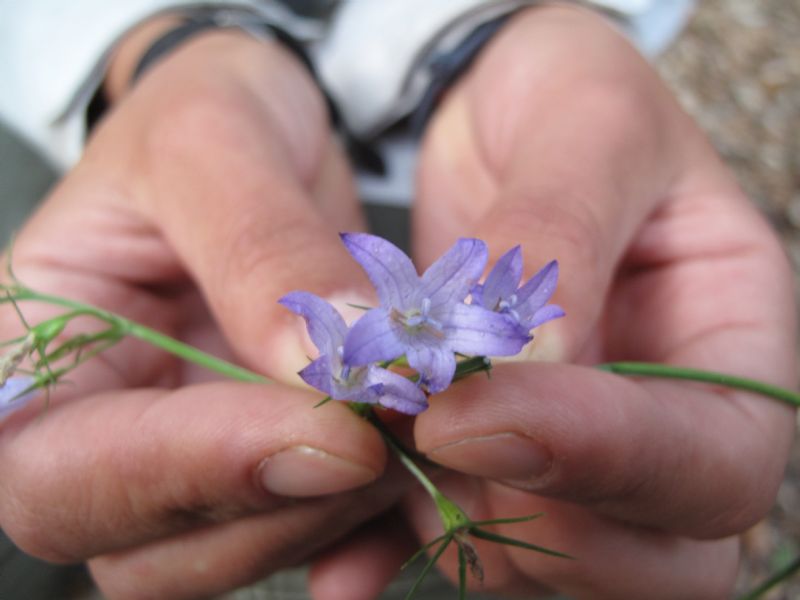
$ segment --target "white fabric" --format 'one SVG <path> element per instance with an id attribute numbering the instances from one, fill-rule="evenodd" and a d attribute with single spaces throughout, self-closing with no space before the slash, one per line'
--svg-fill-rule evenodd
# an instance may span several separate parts
<path id="1" fill-rule="evenodd" d="M 211 3 L 194 0 L 125 0 L 114 2 L 102 0 L 0 0 L 0 109 L 0 118 L 36 147 L 57 167 L 65 168 L 77 161 L 81 154 L 85 135 L 85 110 L 103 75 L 106 63 L 115 43 L 129 30 L 144 20 L 160 13 L 172 11 L 189 12 L 209 4 L 265 14 L 274 22 L 284 24 L 288 13 L 273 3 L 256 0 L 219 0 Z M 309 32 L 300 30 L 294 32 L 300 36 Z M 292 19 L 292 25 L 299 21 Z"/>
<path id="2" fill-rule="evenodd" d="M 425 82 L 411 77 L 415 66 L 431 52 L 434 41 L 445 35 L 455 42 L 448 45 L 454 46 L 480 24 L 525 5 L 525 0 L 450 0 L 446 2 L 426 0 L 349 0 L 337 13 L 330 32 L 314 52 L 321 79 L 334 100 L 347 127 L 359 137 L 371 137 L 414 107 L 425 91 Z"/>
<path id="3" fill-rule="evenodd" d="M 102 79 L 106 63 L 115 43 L 129 30 L 147 18 L 166 11 L 190 11 L 200 7 L 217 6 L 257 13 L 308 43 L 320 37 L 323 26 L 294 17 L 270 0 L 217 0 L 211 3 L 188 0 L 26 0 L 0 0 L 0 117 L 34 145 L 57 167 L 66 168 L 79 159 L 85 136 L 85 112 L 92 95 Z M 527 3 L 532 0 L 343 0 L 328 34 L 312 50 L 325 84 L 335 98 L 346 123 L 358 134 L 375 134 L 411 109 L 426 86 L 426 75 L 413 69 L 430 50 L 452 48 L 477 25 Z M 595 0 L 591 3 L 621 18 L 621 25 L 646 55 L 658 52 L 676 35 L 689 13 L 693 0 Z M 388 152 L 403 164 L 408 163 L 409 148 Z"/>

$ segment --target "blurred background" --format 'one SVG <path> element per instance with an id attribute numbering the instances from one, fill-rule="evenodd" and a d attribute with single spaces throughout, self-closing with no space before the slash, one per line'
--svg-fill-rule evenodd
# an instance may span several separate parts
<path id="1" fill-rule="evenodd" d="M 684 106 L 698 121 L 750 197 L 761 209 L 781 235 L 796 274 L 796 291 L 800 295 L 800 0 L 699 0 L 696 13 L 681 37 L 658 62 L 659 71 Z M 742 592 L 800 554 L 800 442 L 796 442 L 788 469 L 775 506 L 767 519 L 752 529 L 744 538 L 744 556 L 739 579 Z M 800 575 L 764 597 L 770 600 L 800 599 Z"/>
<path id="2" fill-rule="evenodd" d="M 796 272 L 800 275 L 800 0 L 699 0 L 696 12 L 682 36 L 657 62 L 657 69 L 688 112 L 694 116 L 738 178 L 742 186 L 779 232 Z M 796 443 L 787 475 L 770 516 L 746 534 L 739 583 L 742 592 L 800 554 L 800 443 Z M 4 242 L 56 181 L 57 174 L 0 124 L 0 238 Z M 75 580 L 75 570 L 52 569 L 22 555 L 0 536 L 0 598 L 11 600 L 41 600 L 84 596 L 79 590 L 66 590 L 81 583 Z M 800 577 L 764 596 L 770 600 L 800 599 Z M 398 215 L 377 213 L 374 217 L 395 220 Z M 800 276 L 796 288 L 800 295 Z"/>

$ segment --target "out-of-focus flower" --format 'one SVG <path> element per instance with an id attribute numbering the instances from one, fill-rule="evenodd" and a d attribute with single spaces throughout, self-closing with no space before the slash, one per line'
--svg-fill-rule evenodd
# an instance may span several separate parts
<path id="1" fill-rule="evenodd" d="M 34 378 L 30 376 L 13 376 L 8 378 L 0 388 L 0 419 L 4 418 L 8 415 L 22 408 L 38 395 L 38 389 Z"/>

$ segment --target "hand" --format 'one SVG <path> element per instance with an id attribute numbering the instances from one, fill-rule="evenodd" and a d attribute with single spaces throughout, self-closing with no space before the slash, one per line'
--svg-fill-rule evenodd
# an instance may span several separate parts
<path id="1" fill-rule="evenodd" d="M 337 231 L 363 228 L 343 158 L 328 130 L 324 103 L 300 63 L 280 47 L 227 31 L 198 36 L 153 68 L 96 131 L 81 163 L 67 176 L 15 240 L 15 274 L 30 287 L 97 304 L 222 355 L 228 355 L 275 379 L 299 383 L 294 373 L 306 363 L 301 322 L 275 302 L 288 290 L 304 288 L 326 296 L 353 299 L 367 282 L 339 243 Z M 127 341 L 71 374 L 69 383 L 57 387 L 45 412 L 38 403 L 0 425 L 0 525 L 24 551 L 51 561 L 86 561 L 108 598 L 149 597 L 179 598 L 218 593 L 297 562 L 395 502 L 408 486 L 401 476 L 343 495 L 380 477 L 387 457 L 379 434 L 343 406 L 333 403 L 313 411 L 319 395 L 283 384 L 255 385 L 213 381 L 141 342 Z M 17 335 L 21 325 L 9 310 L 0 324 L 3 340 Z M 22 309 L 32 323 L 46 310 L 26 304 Z"/>
<path id="2" fill-rule="evenodd" d="M 552 589 L 578 599 L 729 598 L 737 566 L 737 535 L 761 518 L 774 500 L 795 428 L 791 410 L 773 401 L 740 392 L 662 380 L 626 379 L 595 370 L 588 365 L 619 359 L 653 361 L 732 373 L 790 387 L 796 385 L 793 293 L 790 271 L 775 236 L 740 191 L 705 140 L 643 60 L 600 17 L 577 8 L 550 6 L 528 9 L 510 22 L 445 98 L 425 137 L 415 215 L 415 249 L 424 267 L 459 236 L 471 234 L 486 240 L 496 257 L 521 242 L 529 275 L 555 257 L 560 263 L 561 279 L 555 301 L 566 309 L 567 318 L 543 326 L 528 357 L 560 361 L 497 364 L 489 381 L 476 376 L 431 399 L 431 408 L 416 419 L 416 444 L 429 458 L 467 477 L 451 474 L 441 480 L 442 488 L 475 519 L 510 517 L 545 512 L 545 517 L 529 523 L 500 527 L 499 532 L 576 556 L 574 561 L 548 557 L 530 551 L 475 542 L 487 575 L 483 590 L 517 594 Z M 410 497 L 407 511 L 421 541 L 431 540 L 441 532 L 430 500 L 422 493 Z M 339 564 L 328 558 L 316 585 L 335 580 Z M 451 578 L 458 578 L 452 551 L 440 563 Z"/>

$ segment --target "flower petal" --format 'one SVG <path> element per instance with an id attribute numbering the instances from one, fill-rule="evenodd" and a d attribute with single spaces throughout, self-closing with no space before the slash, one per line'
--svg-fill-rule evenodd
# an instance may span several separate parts
<path id="1" fill-rule="evenodd" d="M 529 320 L 528 320 L 521 324 L 530 331 L 548 321 L 565 316 L 565 312 L 559 305 L 551 304 L 543 307 L 536 311 Z"/>
<path id="2" fill-rule="evenodd" d="M 477 284 L 470 289 L 470 294 L 472 298 L 471 304 L 484 307 L 486 306 L 483 295 L 484 291 L 484 286 L 481 284 Z"/>
<path id="3" fill-rule="evenodd" d="M 307 384 L 329 395 L 335 399 L 342 399 L 341 394 L 337 392 L 333 377 L 330 358 L 326 355 L 322 355 L 304 368 L 298 374 Z"/>
<path id="4" fill-rule="evenodd" d="M 482 307 L 472 305 L 460 304 L 453 307 L 451 314 L 451 320 L 446 324 L 445 329 L 447 344 L 453 351 L 469 355 L 498 356 L 512 356 L 520 352 L 523 347 L 532 339 L 510 316 L 488 310 Z"/>
<path id="5" fill-rule="evenodd" d="M 34 378 L 30 376 L 13 376 L 6 380 L 5 384 L 0 387 L 0 419 L 24 407 L 34 398 L 39 394 L 39 388 L 35 387 L 36 383 Z"/>
<path id="6" fill-rule="evenodd" d="M 518 290 L 517 294 L 518 300 L 517 302 L 518 310 L 523 311 L 529 316 L 547 303 L 555 291 L 559 274 L 558 262 L 554 260 L 546 265 Z"/>
<path id="7" fill-rule="evenodd" d="M 359 388 L 351 388 L 349 395 L 345 398 L 341 398 L 353 402 L 371 404 L 377 404 L 380 400 L 384 393 L 384 384 L 380 382 L 371 385 L 367 385 L 365 380 Z"/>
<path id="8" fill-rule="evenodd" d="M 518 244 L 500 258 L 490 272 L 483 285 L 481 305 L 490 310 L 495 310 L 499 301 L 508 298 L 517 292 L 523 269 L 521 248 Z"/>
<path id="9" fill-rule="evenodd" d="M 482 274 L 486 263 L 488 253 L 485 242 L 472 238 L 461 238 L 443 255 L 426 270 L 421 279 L 421 283 L 416 296 L 417 302 L 427 297 L 431 302 L 431 310 L 435 311 L 455 303 L 462 302 L 467 296 Z"/>
<path id="10" fill-rule="evenodd" d="M 341 238 L 348 251 L 362 267 L 376 289 L 382 307 L 395 307 L 401 309 L 406 308 L 409 295 L 419 286 L 419 277 L 409 257 L 398 248 L 389 242 L 377 236 L 363 233 L 343 233 Z"/>
<path id="11" fill-rule="evenodd" d="M 377 308 L 368 311 L 353 325 L 346 335 L 344 345 L 343 360 L 345 364 L 353 366 L 366 365 L 370 363 L 391 360 L 402 356 L 405 352 L 405 348 L 398 339 L 393 329 L 392 322 L 387 309 Z"/>
<path id="12" fill-rule="evenodd" d="M 421 413 L 428 407 L 427 397 L 417 384 L 398 374 L 383 368 L 371 367 L 366 381 L 384 384 L 378 404 L 405 414 L 414 415 Z"/>
<path id="13" fill-rule="evenodd" d="M 417 344 L 406 349 L 406 354 L 409 365 L 420 373 L 423 380 L 427 383 L 428 391 L 432 394 L 440 392 L 448 387 L 452 380 L 455 372 L 456 362 L 453 352 L 446 347 Z"/>
<path id="14" fill-rule="evenodd" d="M 331 304 L 312 293 L 301 291 L 296 291 L 285 295 L 278 302 L 293 312 L 303 317 L 306 322 L 309 335 L 321 354 L 325 355 L 334 356 L 338 347 L 342 346 L 347 328 L 345 321 Z"/>

